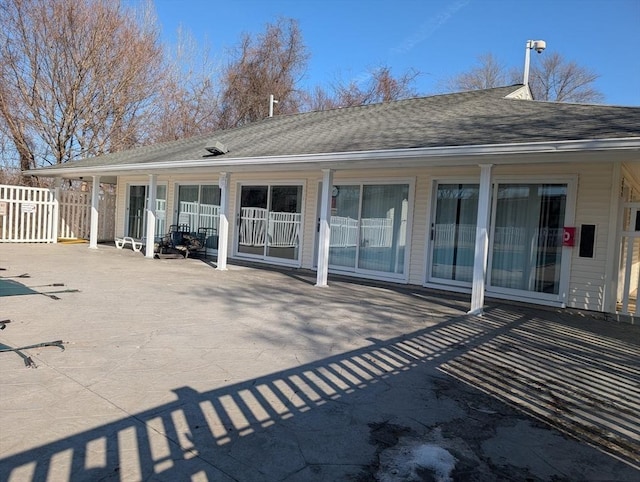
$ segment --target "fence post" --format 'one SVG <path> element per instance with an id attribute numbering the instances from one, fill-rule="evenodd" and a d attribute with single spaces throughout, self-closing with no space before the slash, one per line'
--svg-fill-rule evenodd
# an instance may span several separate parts
<path id="1" fill-rule="evenodd" d="M 53 192 L 54 197 L 53 202 L 52 228 L 52 242 L 57 243 L 58 236 L 59 232 L 60 214 L 60 196 L 61 190 L 62 178 L 56 178 L 54 182 L 55 182 L 55 186 Z"/>

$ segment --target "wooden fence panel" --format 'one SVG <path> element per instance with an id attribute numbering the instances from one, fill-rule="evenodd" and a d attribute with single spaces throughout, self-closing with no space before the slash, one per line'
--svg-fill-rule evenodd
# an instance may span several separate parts
<path id="1" fill-rule="evenodd" d="M 91 211 L 91 193 L 80 191 L 61 191 L 59 199 L 59 215 L 58 238 L 89 239 L 90 235 Z M 110 241 L 114 239 L 115 231 L 115 220 L 116 198 L 115 194 L 102 190 L 99 195 L 98 232 L 98 241 Z"/>
<path id="2" fill-rule="evenodd" d="M 90 220 L 91 196 L 89 192 L 67 191 L 61 191 L 59 198 L 59 214 L 58 237 L 65 239 L 88 239 L 90 232 Z"/>

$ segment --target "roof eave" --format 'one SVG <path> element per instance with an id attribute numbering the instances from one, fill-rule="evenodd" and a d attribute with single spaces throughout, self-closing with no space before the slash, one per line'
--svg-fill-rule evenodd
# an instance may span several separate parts
<path id="1" fill-rule="evenodd" d="M 270 166 L 281 165 L 285 167 L 296 165 L 327 164 L 337 165 L 343 162 L 349 162 L 351 166 L 354 162 L 363 161 L 372 162 L 392 159 L 399 160 L 424 159 L 424 165 L 430 165 L 429 160 L 449 159 L 449 165 L 452 158 L 465 159 L 486 156 L 507 156 L 531 154 L 591 151 L 640 150 L 640 137 L 623 138 L 499 144 L 415 148 L 390 149 L 361 151 L 334 152 L 310 154 L 252 157 L 178 160 L 172 161 L 137 163 L 114 165 L 74 167 L 70 166 L 42 168 L 24 171 L 23 174 L 46 177 L 59 177 L 123 173 L 134 171 L 152 171 L 178 169 L 215 168 L 221 171 L 257 166 Z M 509 163 L 518 163 L 511 157 Z"/>

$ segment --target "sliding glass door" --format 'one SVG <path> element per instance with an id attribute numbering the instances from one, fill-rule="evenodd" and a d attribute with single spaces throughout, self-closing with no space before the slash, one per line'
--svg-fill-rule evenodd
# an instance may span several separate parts
<path id="1" fill-rule="evenodd" d="M 330 243 L 329 254 L 329 265 L 333 270 L 379 273 L 396 277 L 405 273 L 405 255 L 407 236 L 409 184 L 353 184 L 351 185 L 337 185 L 333 187 Z"/>
<path id="2" fill-rule="evenodd" d="M 488 264 L 486 281 L 487 291 L 497 294 L 506 294 L 519 298 L 557 301 L 561 292 L 563 255 L 562 238 L 567 208 L 568 184 L 497 182 L 492 186 L 492 201 Z M 430 260 L 427 278 L 429 282 L 470 288 L 472 282 L 475 251 L 479 185 L 467 183 L 438 183 L 435 188 L 435 202 L 430 229 Z"/>
<path id="3" fill-rule="evenodd" d="M 207 248 L 214 249 L 218 249 L 218 234 L 219 224 L 221 191 L 218 185 L 208 185 L 210 184 L 196 185 L 178 185 L 178 192 L 177 215 L 178 224 L 184 225 L 188 225 L 189 231 L 196 232 L 201 228 L 209 228 L 206 240 Z"/>
<path id="4" fill-rule="evenodd" d="M 127 212 L 127 222 L 128 220 L 126 235 L 138 239 L 144 237 L 146 226 L 147 185 L 135 185 L 129 187 L 129 192 Z"/>
<path id="5" fill-rule="evenodd" d="M 125 231 L 126 235 L 138 239 L 145 238 L 146 228 L 148 193 L 148 185 L 130 185 L 128 189 L 127 208 L 127 213 L 126 217 L 127 225 Z M 156 237 L 166 233 L 166 185 L 157 185 L 156 196 Z"/>
<path id="6" fill-rule="evenodd" d="M 430 278 L 434 280 L 444 280 L 458 284 L 470 284 L 472 280 L 474 260 L 479 188 L 478 184 L 461 184 L 438 184 L 436 191 L 436 201 L 434 221 L 431 227 L 431 267 Z"/>
<path id="7" fill-rule="evenodd" d="M 250 186 L 242 186 L 240 192 L 240 210 L 238 220 L 238 231 L 237 254 L 264 259 L 298 262 L 300 255 L 300 243 L 302 220 L 302 199 L 303 187 L 299 185 L 254 185 Z"/>
<path id="8" fill-rule="evenodd" d="M 567 184 L 500 184 L 494 187 L 494 221 L 490 266 L 490 287 L 497 291 L 501 289 L 518 290 L 556 295 L 560 292 L 562 253 L 562 238 L 565 219 L 567 192 Z"/>
<path id="9" fill-rule="evenodd" d="M 333 187 L 332 206 L 332 212 L 330 226 L 330 236 L 329 265 L 338 268 L 356 269 L 358 241 L 359 237 L 360 199 L 361 185 L 342 185 Z"/>

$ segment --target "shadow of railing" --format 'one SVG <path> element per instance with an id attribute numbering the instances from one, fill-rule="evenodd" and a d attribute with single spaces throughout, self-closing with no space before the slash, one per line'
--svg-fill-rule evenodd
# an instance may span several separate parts
<path id="1" fill-rule="evenodd" d="M 513 405 L 527 413 L 579 439 L 597 447 L 640 469 L 640 345 L 601 336 L 589 331 L 546 320 L 534 318 L 442 364 L 439 369 L 487 393 Z"/>
<path id="2" fill-rule="evenodd" d="M 530 315 L 496 308 L 488 310 L 484 317 L 459 316 L 425 329 L 384 341 L 373 340 L 373 345 L 265 376 L 202 393 L 187 386 L 174 390 L 177 400 L 125 418 L 0 460 L 0 480 L 96 480 L 112 477 L 129 480 L 282 480 L 305 469 L 308 463 L 302 447 L 305 440 L 318 451 L 345 463 L 344 444 L 316 436 L 326 428 L 325 410 L 340 410 L 369 396 L 386 380 L 421 372 L 420 368 L 437 368 L 527 411 L 637 467 L 640 402 L 638 364 L 627 365 L 626 360 L 637 361 L 637 355 L 625 343 L 612 340 L 588 339 L 582 331 L 534 318 Z M 603 426 L 616 434 L 603 437 L 586 426 Z M 345 425 L 341 435 L 347 438 L 355 428 Z M 558 399 L 572 410 L 558 411 Z M 421 383 L 430 383 L 425 375 Z"/>

